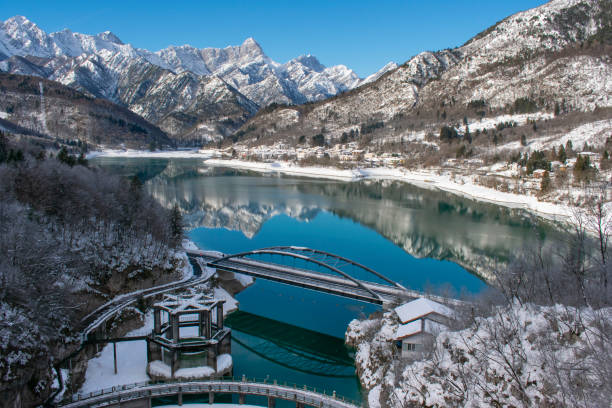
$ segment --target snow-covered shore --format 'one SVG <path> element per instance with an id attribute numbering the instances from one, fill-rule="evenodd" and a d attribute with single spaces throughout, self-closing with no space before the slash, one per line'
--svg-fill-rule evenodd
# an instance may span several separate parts
<path id="1" fill-rule="evenodd" d="M 213 167 L 224 167 L 247 170 L 263 173 L 279 173 L 301 177 L 342 181 L 356 181 L 368 179 L 379 180 L 394 180 L 408 183 L 423 188 L 436 189 L 480 201 L 487 202 L 512 208 L 521 208 L 548 220 L 565 221 L 572 217 L 573 209 L 566 205 L 540 201 L 536 197 L 508 192 L 502 192 L 476 184 L 470 176 L 454 177 L 448 172 L 432 169 L 410 170 L 403 168 L 390 168 L 384 167 L 370 168 L 340 169 L 329 167 L 318 167 L 314 166 L 302 167 L 290 162 L 259 162 L 230 159 L 216 159 L 213 151 L 198 150 L 160 151 L 154 152 L 131 150 L 105 150 L 98 152 L 92 152 L 86 157 L 163 158 L 200 158 L 204 160 L 205 165 Z"/>
<path id="2" fill-rule="evenodd" d="M 269 163 L 234 160 L 208 159 L 204 163 L 209 166 L 237 168 L 265 173 L 279 173 L 303 177 L 349 181 L 355 181 L 367 179 L 382 180 L 395 180 L 405 182 L 422 188 L 437 189 L 477 200 L 513 208 L 521 208 L 536 214 L 544 218 L 563 221 L 572 216 L 572 208 L 565 205 L 539 201 L 536 197 L 503 192 L 475 184 L 468 177 L 452 180 L 449 173 L 442 172 L 438 174 L 435 170 L 420 170 L 412 171 L 402 168 L 362 168 L 347 170 L 325 167 L 300 167 L 287 162 L 277 162 Z"/>
<path id="3" fill-rule="evenodd" d="M 150 151 L 126 149 L 105 149 L 101 151 L 93 151 L 87 154 L 86 158 L 90 159 L 98 157 L 112 157 L 135 158 L 197 158 L 206 159 L 214 156 L 213 151 L 193 149 L 166 150 L 160 151 Z"/>

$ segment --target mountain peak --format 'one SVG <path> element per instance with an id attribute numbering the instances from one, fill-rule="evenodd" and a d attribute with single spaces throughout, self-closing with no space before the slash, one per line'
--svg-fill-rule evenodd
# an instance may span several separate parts
<path id="1" fill-rule="evenodd" d="M 17 15 L 7 19 L 2 25 L 7 29 L 13 32 L 21 32 L 25 31 L 30 32 L 42 32 L 42 30 L 34 23 L 25 17 L 26 16 Z"/>
<path id="2" fill-rule="evenodd" d="M 240 47 L 241 51 L 246 53 L 251 56 L 259 55 L 263 55 L 263 51 L 261 47 L 256 41 L 253 37 L 249 37 L 244 41 Z"/>
<path id="3" fill-rule="evenodd" d="M 11 17 L 6 20 L 5 23 L 16 23 L 21 25 L 30 24 L 34 24 L 24 16 L 18 15 L 15 16 Z"/>
<path id="4" fill-rule="evenodd" d="M 252 37 L 247 37 L 249 38 L 245 39 L 242 45 L 245 46 L 255 46 L 259 47 L 259 45 L 256 40 Z"/>
<path id="5" fill-rule="evenodd" d="M 122 45 L 124 44 L 115 34 L 110 31 L 105 31 L 98 34 L 96 36 L 102 39 L 116 44 Z"/>
<path id="6" fill-rule="evenodd" d="M 310 54 L 306 54 L 295 58 L 295 61 L 300 63 L 305 66 L 317 72 L 322 72 L 325 68 L 316 57 Z"/>

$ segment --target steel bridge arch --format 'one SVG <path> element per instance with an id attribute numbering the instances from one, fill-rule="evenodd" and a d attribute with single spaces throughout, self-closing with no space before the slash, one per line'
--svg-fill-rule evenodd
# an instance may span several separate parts
<path id="1" fill-rule="evenodd" d="M 351 265 L 369 273 L 400 289 L 406 291 L 405 287 L 370 268 L 344 257 L 327 252 L 304 247 L 290 246 L 275 246 L 232 254 L 226 255 L 209 263 L 210 266 L 218 266 L 220 262 L 237 258 L 244 258 L 250 255 L 262 255 L 266 254 L 283 256 L 302 260 L 322 267 L 353 282 L 359 287 L 371 294 L 375 298 L 382 300 L 382 297 L 366 286 L 359 280 L 342 271 L 340 267 L 347 265 Z"/>

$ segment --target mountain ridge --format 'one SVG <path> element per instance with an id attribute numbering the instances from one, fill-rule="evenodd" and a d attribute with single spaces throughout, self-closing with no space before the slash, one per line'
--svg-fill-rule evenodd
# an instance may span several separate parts
<path id="1" fill-rule="evenodd" d="M 612 105 L 612 83 L 604 79 L 612 77 L 612 66 L 607 43 L 593 40 L 600 37 L 605 39 L 610 31 L 612 17 L 612 6 L 607 1 L 554 0 L 539 7 L 512 15 L 478 34 L 461 47 L 433 52 L 425 51 L 413 57 L 398 67 L 390 70 L 372 82 L 330 98 L 301 106 L 279 106 L 251 118 L 240 130 L 242 138 L 246 143 L 297 143 L 298 136 L 307 139 L 321 133 L 329 143 L 336 143 L 345 135 L 375 123 L 382 124 L 369 133 L 368 139 L 377 139 L 377 135 L 385 131 L 387 140 L 420 131 L 438 133 L 440 125 L 458 123 L 465 117 L 474 121 L 476 110 L 467 108 L 472 101 L 483 102 L 489 112 L 506 111 L 522 98 L 538 105 L 537 109 L 552 112 L 555 104 L 576 110 L 591 110 Z"/>
<path id="2" fill-rule="evenodd" d="M 92 96 L 104 98 L 130 109 L 157 125 L 179 142 L 185 144 L 220 141 L 234 132 L 261 107 L 273 103 L 297 104 L 326 98 L 359 86 L 363 82 L 353 71 L 343 65 L 325 67 L 312 55 L 302 55 L 283 64 L 275 62 L 265 54 L 261 46 L 250 36 L 241 45 L 222 48 L 196 48 L 189 45 L 172 46 L 153 52 L 123 43 L 113 32 L 107 31 L 94 35 L 75 33 L 68 29 L 48 34 L 24 16 L 15 16 L 0 23 L 0 70 L 9 73 L 38 76 L 57 81 Z M 166 106 L 168 101 L 154 100 L 157 94 L 172 99 L 172 109 L 155 110 L 156 105 Z M 226 95 L 221 101 L 212 94 Z M 211 83 L 219 88 L 213 92 L 210 88 Z M 193 84 L 185 89 L 185 82 Z M 198 92 L 205 88 L 209 92 Z"/>

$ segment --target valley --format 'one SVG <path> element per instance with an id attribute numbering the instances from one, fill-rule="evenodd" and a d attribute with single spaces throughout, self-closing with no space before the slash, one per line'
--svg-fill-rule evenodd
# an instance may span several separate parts
<path id="1" fill-rule="evenodd" d="M 165 11 L 129 4 L 111 19 L 135 30 L 82 29 L 80 24 L 59 30 L 43 13 L 27 18 L 27 6 L 4 5 L 0 32 L 0 338 L 0 407 L 191 406 L 343 407 L 605 407 L 612 401 L 612 268 L 612 5 L 609 0 L 527 1 L 531 8 L 490 3 L 479 11 L 512 10 L 459 40 L 450 33 L 476 17 L 473 3 L 447 5 L 416 22 L 418 11 L 432 5 L 415 3 L 401 25 L 390 15 L 378 22 L 380 12 L 407 11 L 401 4 L 298 4 L 288 8 L 244 4 L 230 17 L 216 15 L 234 4 L 179 5 Z M 403 25 L 433 25 L 449 47 L 408 53 L 397 62 L 382 62 L 362 34 L 381 39 L 378 48 L 405 50 L 408 43 L 431 44 L 431 38 L 405 34 Z M 193 37 L 193 47 L 176 38 L 215 26 L 215 39 Z M 69 13 L 90 9 L 90 17 L 106 11 L 84 3 Z M 337 16 L 360 15 L 363 20 L 351 27 Z M 180 23 L 199 13 L 198 27 Z M 162 12 L 163 24 L 146 21 Z M 301 31 L 313 48 L 295 39 Z"/>

